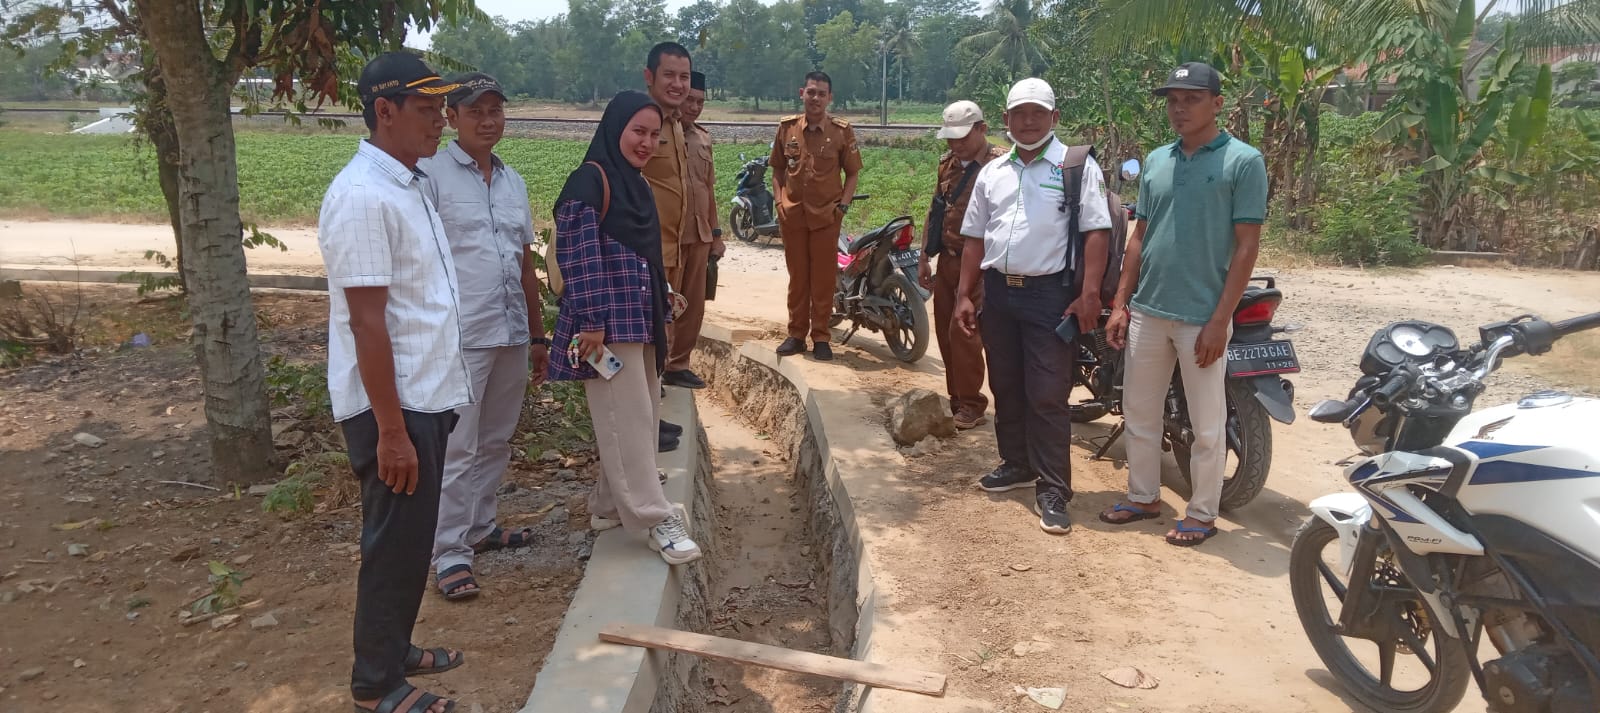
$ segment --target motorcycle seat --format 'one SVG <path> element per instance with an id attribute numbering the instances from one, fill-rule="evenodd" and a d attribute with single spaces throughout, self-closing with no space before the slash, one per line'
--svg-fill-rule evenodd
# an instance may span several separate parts
<path id="1" fill-rule="evenodd" d="M 838 244 L 839 252 L 849 255 L 853 255 L 870 248 L 884 237 L 884 229 L 890 226 L 885 225 L 854 237 L 844 234 L 840 236 Z"/>

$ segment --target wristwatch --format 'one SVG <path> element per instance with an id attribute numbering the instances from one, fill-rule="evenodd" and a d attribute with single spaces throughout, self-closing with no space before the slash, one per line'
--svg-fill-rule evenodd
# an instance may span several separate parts
<path id="1" fill-rule="evenodd" d="M 843 214 L 847 214 L 850 204 L 842 202 L 837 204 L 837 209 Z"/>
<path id="2" fill-rule="evenodd" d="M 712 231 L 712 236 L 715 240 L 722 237 L 722 230 L 719 228 L 714 228 Z"/>
<path id="3" fill-rule="evenodd" d="M 530 340 L 530 346 L 538 345 L 547 347 L 550 346 L 550 340 L 545 337 L 532 337 Z"/>

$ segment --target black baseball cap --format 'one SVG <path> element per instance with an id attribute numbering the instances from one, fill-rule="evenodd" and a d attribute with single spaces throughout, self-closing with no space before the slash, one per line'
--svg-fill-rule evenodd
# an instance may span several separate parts
<path id="1" fill-rule="evenodd" d="M 458 89 L 459 85 L 445 81 L 419 57 L 410 53 L 397 51 L 382 54 L 372 60 L 363 69 L 357 84 L 363 103 L 369 104 L 378 98 L 406 95 L 422 95 L 435 96 L 446 95 Z"/>
<path id="2" fill-rule="evenodd" d="M 1213 95 L 1221 95 L 1221 77 L 1216 70 L 1207 64 L 1200 62 L 1189 62 L 1176 67 L 1169 75 L 1166 84 L 1152 92 L 1158 96 L 1165 96 L 1170 90 L 1177 89 L 1209 91 Z"/>
<path id="3" fill-rule="evenodd" d="M 447 103 L 451 108 L 463 104 L 472 104 L 485 94 L 492 93 L 499 95 L 503 101 L 508 98 L 501 86 L 495 78 L 482 72 L 473 72 L 452 76 L 449 81 L 460 86 L 447 99 Z"/>
<path id="4" fill-rule="evenodd" d="M 697 90 L 706 91 L 706 78 L 704 73 L 697 71 L 691 71 L 691 76 L 690 89 Z"/>

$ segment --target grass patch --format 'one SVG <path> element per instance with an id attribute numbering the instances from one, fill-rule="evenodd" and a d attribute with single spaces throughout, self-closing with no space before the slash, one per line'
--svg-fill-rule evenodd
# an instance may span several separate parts
<path id="1" fill-rule="evenodd" d="M 7 128 L 0 129 L 0 155 L 6 156 L 13 175 L 0 184 L 0 215 L 163 222 L 167 218 L 157 179 L 154 155 L 149 146 L 126 136 L 49 135 Z M 326 186 L 355 152 L 358 139 L 349 135 L 304 135 L 248 130 L 237 133 L 241 212 L 245 220 L 268 225 L 314 225 Z M 845 227 L 854 231 L 877 226 L 900 214 L 913 215 L 920 223 L 931 195 L 940 147 L 922 143 L 910 148 L 864 147 L 865 169 L 858 190 L 874 197 L 850 212 Z M 580 164 L 588 142 L 568 140 L 509 138 L 500 143 L 499 155 L 526 179 L 536 222 L 548 224 L 551 205 L 570 171 Z M 740 164 L 739 152 L 751 157 L 768 152 L 766 144 L 723 144 L 716 147 L 718 209 L 725 211 Z"/>

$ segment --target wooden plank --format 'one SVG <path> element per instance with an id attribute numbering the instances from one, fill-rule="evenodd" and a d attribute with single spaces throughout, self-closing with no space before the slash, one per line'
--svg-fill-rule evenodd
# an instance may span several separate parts
<path id="1" fill-rule="evenodd" d="M 673 650 L 701 657 L 813 675 L 833 679 L 939 697 L 944 695 L 946 678 L 943 674 L 898 668 L 862 661 L 841 658 L 724 638 L 644 625 L 612 624 L 601 629 L 599 639 L 607 642 L 648 648 Z"/>

